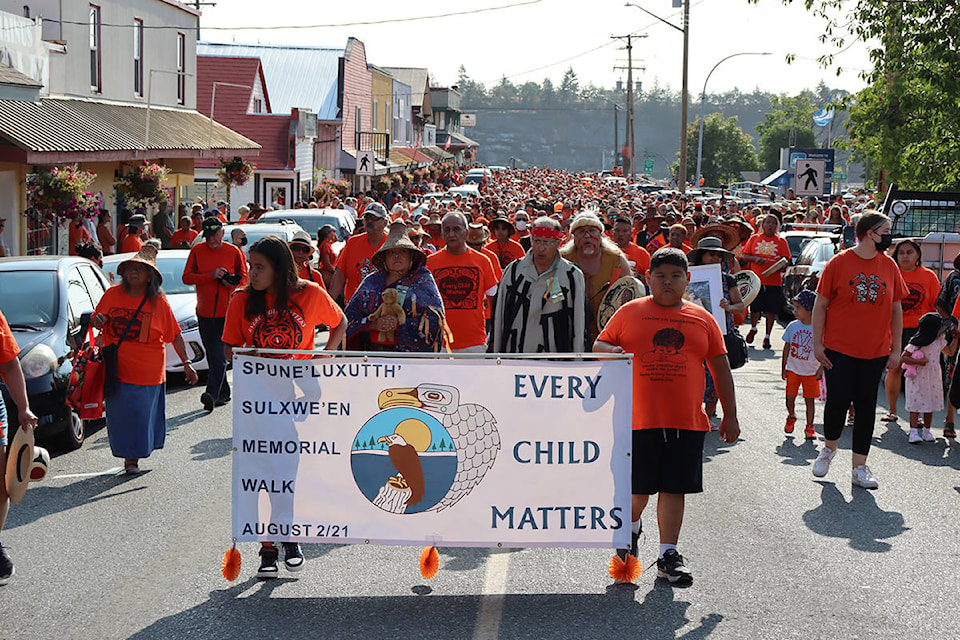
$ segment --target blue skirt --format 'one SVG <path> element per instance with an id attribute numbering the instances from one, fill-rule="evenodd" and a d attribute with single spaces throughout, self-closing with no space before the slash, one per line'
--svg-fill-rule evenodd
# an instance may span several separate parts
<path id="1" fill-rule="evenodd" d="M 120 458 L 135 459 L 147 458 L 153 450 L 162 449 L 165 441 L 165 383 L 147 386 L 124 383 L 116 381 L 114 394 L 105 401 L 106 423 L 109 441 L 113 455 Z"/>

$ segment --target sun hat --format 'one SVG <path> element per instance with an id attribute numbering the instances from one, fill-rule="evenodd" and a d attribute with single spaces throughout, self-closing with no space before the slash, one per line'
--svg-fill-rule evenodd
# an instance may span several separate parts
<path id="1" fill-rule="evenodd" d="M 312 237 L 305 231 L 301 230 L 300 231 L 296 231 L 291 239 L 288 243 L 288 245 L 298 244 L 305 245 L 311 249 L 312 252 L 313 248 Z"/>
<path id="2" fill-rule="evenodd" d="M 386 252 L 392 249 L 400 248 L 409 250 L 411 257 L 411 271 L 426 263 L 426 254 L 411 241 L 407 234 L 407 225 L 402 221 L 395 221 L 390 225 L 388 234 L 382 245 L 374 254 L 371 259 L 372 264 L 379 270 L 383 271 L 385 267 Z"/>
<path id="3" fill-rule="evenodd" d="M 162 284 L 162 275 L 157 266 L 156 261 L 159 250 L 154 244 L 144 244 L 136 254 L 120 263 L 117 267 L 117 274 L 122 276 L 129 265 L 135 262 L 146 265 L 152 269 L 160 284 Z"/>
<path id="4" fill-rule="evenodd" d="M 30 469 L 34 456 L 34 431 L 19 427 L 13 435 L 8 449 L 9 457 L 7 461 L 5 483 L 11 502 L 18 503 L 26 492 Z"/>
<path id="5" fill-rule="evenodd" d="M 709 236 L 716 236 L 721 238 L 723 248 L 729 251 L 738 245 L 740 241 L 738 232 L 732 227 L 722 224 L 709 224 L 696 230 L 690 238 L 690 242 L 699 245 L 700 240 Z"/>
<path id="6" fill-rule="evenodd" d="M 509 219 L 505 217 L 498 216 L 489 221 L 488 225 L 492 233 L 498 225 L 502 225 L 507 227 L 510 235 L 513 235 L 515 232 L 515 226 Z"/>
<path id="7" fill-rule="evenodd" d="M 141 228 L 146 225 L 146 219 L 144 215 L 140 214 L 135 214 L 129 218 L 127 225 L 136 228 Z"/>
<path id="8" fill-rule="evenodd" d="M 699 265 L 704 254 L 708 252 L 715 252 L 722 254 L 724 261 L 734 257 L 733 253 L 725 249 L 721 238 L 714 236 L 705 236 L 699 240 L 696 247 L 687 253 L 688 261 L 690 264 Z"/>
<path id="9" fill-rule="evenodd" d="M 909 340 L 909 344 L 919 347 L 924 347 L 932 344 L 939 334 L 944 319 L 937 312 L 928 312 L 922 316 L 918 322 L 917 331 Z"/>

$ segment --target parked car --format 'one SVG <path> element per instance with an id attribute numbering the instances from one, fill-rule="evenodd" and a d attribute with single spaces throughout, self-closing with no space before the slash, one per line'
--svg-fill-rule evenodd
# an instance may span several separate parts
<path id="1" fill-rule="evenodd" d="M 287 220 L 280 220 L 267 223 L 245 224 L 228 224 L 224 226 L 224 240 L 230 243 L 232 230 L 239 227 L 246 233 L 247 243 L 242 249 L 249 260 L 249 247 L 256 241 L 263 237 L 270 235 L 277 236 L 288 243 L 297 231 L 303 230 L 297 223 Z M 201 234 L 192 242 L 193 246 L 205 241 Z"/>
<path id="2" fill-rule="evenodd" d="M 337 240 L 344 243 L 354 232 L 356 224 L 352 214 L 344 209 L 327 209 L 302 209 L 271 211 L 264 214 L 257 220 L 257 224 L 274 223 L 284 220 L 289 220 L 297 224 L 315 240 L 317 231 L 321 227 L 325 225 L 333 226 L 337 233 Z"/>
<path id="3" fill-rule="evenodd" d="M 783 280 L 783 290 L 785 299 L 789 302 L 803 288 L 815 290 L 820 276 L 827 262 L 840 251 L 840 238 L 836 235 L 832 236 L 817 236 L 809 239 L 793 265 L 787 268 Z"/>
<path id="4" fill-rule="evenodd" d="M 784 224 L 781 235 L 787 242 L 790 248 L 791 258 L 794 263 L 802 252 L 807 243 L 814 238 L 821 237 L 825 237 L 835 239 L 839 237 L 841 228 L 839 225 L 833 225 L 794 223 Z"/>
<path id="5" fill-rule="evenodd" d="M 485 185 L 493 179 L 493 174 L 491 170 L 487 168 L 473 168 L 468 171 L 465 176 L 463 182 L 464 185 L 472 184 L 479 185 Z"/>
<path id="6" fill-rule="evenodd" d="M 209 369 L 199 332 L 196 311 L 196 294 L 194 286 L 183 283 L 182 277 L 189 250 L 170 249 L 159 251 L 157 258 L 157 266 L 163 278 L 163 288 L 179 325 L 187 351 L 194 369 L 198 371 Z M 136 254 L 130 253 L 104 256 L 102 269 L 111 285 L 119 282 L 116 270 L 118 265 Z M 165 369 L 169 373 L 183 374 L 183 367 L 179 357 L 171 344 L 167 344 Z"/>
<path id="7" fill-rule="evenodd" d="M 108 286 L 107 279 L 94 263 L 84 258 L 64 256 L 34 256 L 0 258 L 0 307 L 20 348 L 19 360 L 24 373 L 31 409 L 40 418 L 35 436 L 39 439 L 56 439 L 69 450 L 82 446 L 86 432 L 86 425 L 66 404 L 66 391 L 72 367 L 71 351 L 82 339 L 81 315 L 93 310 Z M 4 385 L 2 391 L 8 414 L 11 432 L 19 426 L 18 409 Z"/>
<path id="8" fill-rule="evenodd" d="M 466 183 L 462 185 L 450 188 L 445 195 L 443 199 L 453 199 L 456 195 L 460 195 L 464 198 L 472 197 L 476 198 L 480 198 L 480 191 L 476 184 L 468 184 Z"/>

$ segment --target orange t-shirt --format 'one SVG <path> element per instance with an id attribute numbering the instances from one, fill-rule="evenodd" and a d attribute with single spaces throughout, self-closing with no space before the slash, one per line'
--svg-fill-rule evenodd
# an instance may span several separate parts
<path id="1" fill-rule="evenodd" d="M 836 255 L 826 264 L 818 285 L 817 293 L 830 300 L 827 310 L 822 344 L 827 348 L 855 358 L 868 359 L 889 356 L 892 345 L 892 307 L 894 302 L 902 301 L 906 294 L 907 289 L 900 271 L 893 259 L 881 253 L 869 260 L 862 259 L 851 248 Z"/>
<path id="2" fill-rule="evenodd" d="M 18 357 L 20 349 L 5 317 L 0 311 L 0 363 L 4 363 L 12 361 Z"/>
<path id="3" fill-rule="evenodd" d="M 906 294 L 902 301 L 903 315 L 903 328 L 908 329 L 917 328 L 920 317 L 926 313 L 936 311 L 936 301 L 940 292 L 940 282 L 934 271 L 920 265 L 912 272 L 900 271 L 907 288 Z"/>
<path id="4" fill-rule="evenodd" d="M 182 248 L 190 248 L 190 246 L 199 234 L 191 228 L 186 230 L 178 229 L 172 234 L 170 242 L 171 248 L 179 249 Z"/>
<path id="5" fill-rule="evenodd" d="M 498 284 L 501 280 L 504 272 L 500 266 L 498 256 L 484 247 L 481 249 L 480 253 L 488 257 L 494 272 L 495 279 Z M 489 298 L 485 297 L 485 319 L 489 320 L 492 316 L 492 305 Z"/>
<path id="6" fill-rule="evenodd" d="M 162 384 L 166 378 L 165 364 L 166 360 L 165 343 L 171 343 L 182 332 L 165 296 L 157 295 L 147 301 L 131 326 L 118 350 L 118 361 L 117 380 L 125 383 L 146 386 Z M 108 319 L 102 329 L 103 344 L 117 344 L 142 301 L 142 297 L 129 296 L 121 285 L 114 285 L 105 292 L 96 308 L 97 313 L 106 315 Z"/>
<path id="7" fill-rule="evenodd" d="M 376 270 L 371 261 L 372 257 L 384 242 L 386 235 L 376 246 L 371 246 L 367 238 L 367 234 L 363 233 L 348 239 L 336 260 L 335 267 L 344 273 L 346 277 L 344 289 L 344 301 L 348 302 L 356 291 L 363 279 L 368 275 Z"/>
<path id="8" fill-rule="evenodd" d="M 628 353 L 634 354 L 632 369 L 633 391 L 633 429 L 672 428 L 699 431 L 709 431 L 709 422 L 702 405 L 705 382 L 703 362 L 726 352 L 723 336 L 714 317 L 699 305 L 684 302 L 680 308 L 665 308 L 656 303 L 651 296 L 627 302 L 618 309 L 597 339 L 621 347 Z"/>
<path id="9" fill-rule="evenodd" d="M 299 271 L 298 276 L 302 279 L 318 284 L 322 289 L 326 290 L 326 287 L 323 281 L 321 272 L 315 269 L 308 264 L 305 264 L 303 268 Z"/>
<path id="10" fill-rule="evenodd" d="M 138 235 L 131 233 L 127 233 L 121 242 L 120 249 L 120 253 L 137 252 L 142 248 L 143 242 Z"/>
<path id="11" fill-rule="evenodd" d="M 228 299 L 235 288 L 244 286 L 247 282 L 247 260 L 241 249 L 224 241 L 219 249 L 211 249 L 205 241 L 191 248 L 187 259 L 182 279 L 186 285 L 196 285 L 197 303 L 197 315 L 206 318 L 216 318 L 225 317 Z M 225 269 L 231 274 L 241 274 L 241 282 L 235 287 L 212 277 L 213 271 L 220 267 Z"/>
<path id="12" fill-rule="evenodd" d="M 761 279 L 761 285 L 774 286 L 782 286 L 782 270 L 765 278 L 759 276 L 777 260 L 784 257 L 788 259 L 791 257 L 789 246 L 786 240 L 779 236 L 768 237 L 761 233 L 755 233 L 745 243 L 742 250 L 742 255 L 750 255 L 768 259 L 767 261 L 758 263 L 750 262 L 746 265 Z"/>
<path id="13" fill-rule="evenodd" d="M 624 248 L 620 250 L 626 255 L 628 262 L 632 263 L 638 275 L 643 275 L 648 271 L 650 263 L 650 253 L 635 243 L 631 242 Z"/>
<path id="14" fill-rule="evenodd" d="M 69 244 L 68 251 L 69 255 L 76 255 L 76 246 L 81 243 L 92 242 L 92 237 L 85 224 L 79 224 L 71 221 L 69 225 L 68 238 L 69 236 Z"/>
<path id="15" fill-rule="evenodd" d="M 525 256 L 526 252 L 518 242 L 511 240 L 506 243 L 500 243 L 496 240 L 491 240 L 484 248 L 496 255 L 502 269 L 512 262 Z"/>
<path id="16" fill-rule="evenodd" d="M 246 304 L 249 294 L 246 290 L 238 290 L 231 298 L 227 312 L 223 334 L 223 342 L 234 347 L 249 347 L 269 349 L 315 350 L 315 327 L 322 324 L 334 327 L 339 325 L 343 317 L 343 313 L 327 292 L 312 282 L 290 296 L 289 313 L 278 315 L 275 308 L 276 295 L 266 294 L 267 314 L 250 319 L 245 316 Z M 295 359 L 308 359 L 310 355 L 300 354 Z"/>
<path id="17" fill-rule="evenodd" d="M 337 257 L 332 248 L 332 241 L 328 240 L 320 244 L 318 248 L 319 254 L 319 259 L 318 263 L 322 271 L 323 265 L 324 264 L 323 259 L 324 256 L 329 256 L 330 264 L 335 266 Z"/>
<path id="18" fill-rule="evenodd" d="M 496 278 L 488 256 L 468 248 L 465 253 L 458 255 L 450 254 L 445 248 L 427 257 L 427 267 L 432 272 L 443 301 L 446 320 L 453 334 L 453 350 L 485 344 L 486 338 L 484 315 L 484 302 L 487 295 L 492 295 L 497 284 Z"/>

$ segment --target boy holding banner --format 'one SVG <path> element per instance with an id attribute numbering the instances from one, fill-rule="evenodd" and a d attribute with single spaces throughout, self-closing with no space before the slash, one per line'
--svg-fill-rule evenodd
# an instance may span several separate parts
<path id="1" fill-rule="evenodd" d="M 712 315 L 700 306 L 682 299 L 690 279 L 686 257 L 681 250 L 667 247 L 656 251 L 651 258 L 647 279 L 652 295 L 631 301 L 619 308 L 596 340 L 594 352 L 633 353 L 633 405 L 632 508 L 633 532 L 630 553 L 636 557 L 641 514 L 651 495 L 659 493 L 657 509 L 661 545 L 657 564 L 658 576 L 678 585 L 692 584 L 692 575 L 676 547 L 683 519 L 685 494 L 702 492 L 702 455 L 704 438 L 710 427 L 701 403 L 705 384 L 703 368 L 705 362 L 713 375 L 723 412 L 720 436 L 726 442 L 735 442 L 741 432 L 737 418 L 734 384 L 721 331 Z"/>

